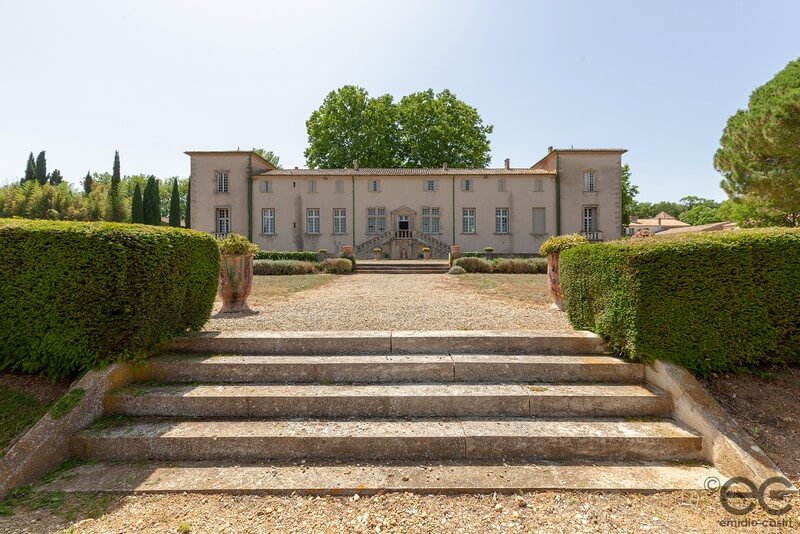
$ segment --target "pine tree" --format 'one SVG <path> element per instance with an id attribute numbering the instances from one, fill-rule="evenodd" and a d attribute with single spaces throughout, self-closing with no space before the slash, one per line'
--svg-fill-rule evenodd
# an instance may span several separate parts
<path id="1" fill-rule="evenodd" d="M 191 180 L 190 178 L 187 188 L 186 210 L 185 217 L 185 228 L 191 228 L 190 214 L 191 194 Z"/>
<path id="2" fill-rule="evenodd" d="M 35 169 L 36 179 L 40 185 L 46 184 L 48 179 L 47 170 L 45 151 L 41 151 L 37 157 L 36 162 Z"/>
<path id="3" fill-rule="evenodd" d="M 51 185 L 56 185 L 60 184 L 63 180 L 63 178 L 59 170 L 58 169 L 54 169 L 52 173 L 51 173 L 49 177 L 49 181 Z"/>
<path id="4" fill-rule="evenodd" d="M 22 181 L 23 182 L 31 181 L 36 179 L 36 170 L 35 161 L 32 152 L 31 152 L 28 159 L 24 177 Z"/>
<path id="5" fill-rule="evenodd" d="M 108 196 L 110 213 L 109 214 L 108 219 L 112 221 L 119 222 L 123 221 L 125 217 L 122 197 L 120 193 L 120 184 L 121 180 L 120 169 L 120 163 L 119 152 L 115 150 L 115 155 L 113 167 L 113 171 Z"/>
<path id="6" fill-rule="evenodd" d="M 158 182 L 152 174 L 148 179 L 144 192 L 143 199 L 143 223 L 153 225 L 159 226 L 161 222 L 159 189 Z"/>
<path id="7" fill-rule="evenodd" d="M 169 225 L 173 227 L 180 227 L 181 216 L 179 191 L 177 178 L 175 178 L 173 182 L 170 205 L 169 218 Z"/>
<path id="8" fill-rule="evenodd" d="M 93 187 L 93 179 L 89 170 L 86 175 L 83 182 L 83 187 L 84 193 L 87 197 L 91 192 Z"/>
<path id="9" fill-rule="evenodd" d="M 136 183 L 133 194 L 131 215 L 132 223 L 140 223 L 140 224 L 144 222 L 143 204 L 143 199 L 142 194 L 139 183 Z"/>

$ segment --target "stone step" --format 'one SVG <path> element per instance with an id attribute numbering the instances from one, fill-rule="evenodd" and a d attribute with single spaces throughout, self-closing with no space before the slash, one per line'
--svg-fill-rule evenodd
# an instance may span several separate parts
<path id="1" fill-rule="evenodd" d="M 383 354 L 558 354 L 564 355 L 603 354 L 607 350 L 600 337 L 590 332 L 579 331 L 574 332 L 494 331 L 480 331 L 299 331 L 293 332 L 271 331 L 206 331 L 176 338 L 162 345 L 162 351 L 203 354 L 338 355 Z"/>
<path id="2" fill-rule="evenodd" d="M 728 479 L 711 466 L 701 465 L 648 464 L 644 463 L 587 465 L 540 463 L 520 464 L 471 464 L 445 463 L 404 465 L 390 462 L 357 465 L 306 463 L 302 465 L 282 465 L 193 462 L 184 463 L 144 462 L 130 463 L 100 462 L 81 465 L 70 470 L 40 489 L 46 492 L 135 493 L 171 493 L 188 492 L 244 494 L 366 495 L 389 491 L 405 491 L 426 494 L 482 493 L 551 490 L 626 491 L 643 492 L 685 490 L 705 490 L 704 483 L 707 479 L 723 480 Z"/>
<path id="3" fill-rule="evenodd" d="M 403 460 L 447 460 L 506 459 L 634 461 L 700 461 L 702 437 L 670 420 L 644 420 L 600 419 L 590 420 L 509 418 L 504 419 L 461 419 L 327 420 L 241 420 L 201 421 L 166 419 L 138 419 L 101 425 L 79 432 L 71 441 L 72 452 L 78 457 L 97 460 L 238 461 L 349 459 L 361 461 L 370 459 Z"/>
<path id="4" fill-rule="evenodd" d="M 307 383 L 391 383 L 414 382 L 497 382 L 642 383 L 644 379 L 644 365 L 640 363 L 629 363 L 615 357 L 587 355 L 399 355 L 324 356 L 280 355 L 227 355 L 205 356 L 171 354 L 151 358 L 146 366 L 137 371 L 140 379 L 168 382 L 266 383 L 270 382 Z"/>
<path id="5" fill-rule="evenodd" d="M 147 385 L 135 384 L 111 394 L 106 400 L 106 413 L 139 416 L 254 418 L 277 417 L 282 418 L 305 417 L 315 418 L 424 417 L 489 417 L 493 416 L 540 417 L 661 417 L 669 415 L 671 408 L 669 395 L 646 385 L 480 384 L 451 383 L 446 384 L 332 385 L 308 384 L 279 384 L 177 385 Z"/>
<path id="6" fill-rule="evenodd" d="M 403 270 L 397 269 L 359 269 L 356 271 L 360 274 L 447 274 L 448 270 L 416 269 L 407 269 Z"/>

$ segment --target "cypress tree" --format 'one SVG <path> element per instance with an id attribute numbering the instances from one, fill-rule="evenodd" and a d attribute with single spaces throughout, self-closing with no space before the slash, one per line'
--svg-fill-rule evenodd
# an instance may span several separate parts
<path id="1" fill-rule="evenodd" d="M 91 192 L 93 187 L 93 179 L 89 170 L 86 175 L 83 182 L 83 186 L 84 194 L 88 196 Z"/>
<path id="2" fill-rule="evenodd" d="M 175 178 L 173 182 L 170 205 L 169 218 L 169 225 L 173 227 L 180 227 L 181 216 L 179 191 L 177 178 Z"/>
<path id="3" fill-rule="evenodd" d="M 109 204 L 108 204 L 110 212 L 108 218 L 109 220 L 117 222 L 123 221 L 125 217 L 120 189 L 121 176 L 120 173 L 120 163 L 119 152 L 115 150 L 115 155 L 111 180 L 108 195 Z"/>
<path id="4" fill-rule="evenodd" d="M 185 228 L 191 228 L 190 214 L 191 194 L 191 179 L 190 179 L 187 186 L 186 212 L 185 217 Z"/>
<path id="5" fill-rule="evenodd" d="M 49 177 L 49 181 L 51 185 L 56 185 L 60 184 L 63 180 L 63 178 L 59 170 L 55 168 Z"/>
<path id="6" fill-rule="evenodd" d="M 143 199 L 143 223 L 158 226 L 161 222 L 159 189 L 157 180 L 151 175 L 148 179 L 144 192 Z"/>
<path id="7" fill-rule="evenodd" d="M 144 223 L 143 203 L 143 199 L 142 194 L 139 183 L 136 183 L 133 194 L 132 205 L 132 223 Z"/>
<path id="8" fill-rule="evenodd" d="M 48 179 L 47 170 L 45 151 L 41 151 L 37 157 L 36 162 L 35 170 L 36 178 L 39 184 L 42 185 L 46 184 Z"/>
<path id="9" fill-rule="evenodd" d="M 36 167 L 34 158 L 32 152 L 31 152 L 28 159 L 24 177 L 22 181 L 24 182 L 36 180 Z"/>

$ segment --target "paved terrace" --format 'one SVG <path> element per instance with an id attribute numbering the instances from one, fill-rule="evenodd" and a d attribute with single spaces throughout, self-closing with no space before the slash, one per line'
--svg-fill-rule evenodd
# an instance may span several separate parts
<path id="1" fill-rule="evenodd" d="M 345 330 L 524 330 L 568 332 L 573 331 L 564 314 L 552 309 L 544 275 L 461 275 L 433 274 L 395 275 L 358 274 L 346 276 L 311 275 L 307 276 L 255 276 L 253 291 L 249 300 L 253 313 L 220 315 L 216 313 L 222 303 L 217 302 L 213 317 L 206 325 L 205 330 L 276 330 L 280 331 Z"/>

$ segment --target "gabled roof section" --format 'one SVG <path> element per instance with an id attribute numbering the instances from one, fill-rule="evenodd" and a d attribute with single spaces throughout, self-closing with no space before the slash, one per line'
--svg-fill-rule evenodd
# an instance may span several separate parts
<path id="1" fill-rule="evenodd" d="M 183 153 L 190 156 L 200 156 L 207 155 L 211 156 L 220 155 L 248 155 L 253 157 L 265 165 L 270 169 L 277 169 L 274 165 L 260 156 L 256 152 L 250 151 L 235 150 L 221 151 L 206 150 L 204 151 L 186 151 Z"/>
<path id="2" fill-rule="evenodd" d="M 258 176 L 470 176 L 499 175 L 503 176 L 514 175 L 539 175 L 546 176 L 555 174 L 555 172 L 540 169 L 518 168 L 431 168 L 346 168 L 344 169 L 273 169 L 260 174 Z"/>

